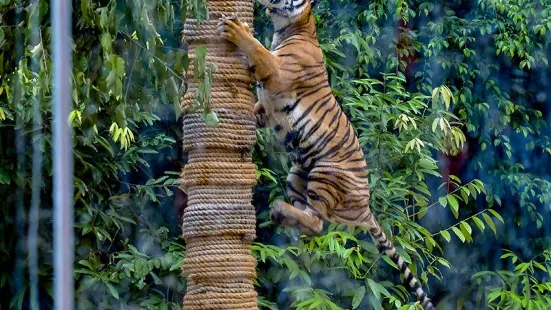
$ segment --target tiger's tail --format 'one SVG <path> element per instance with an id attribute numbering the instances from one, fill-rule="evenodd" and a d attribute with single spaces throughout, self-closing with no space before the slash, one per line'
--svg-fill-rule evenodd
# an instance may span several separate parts
<path id="1" fill-rule="evenodd" d="M 367 229 L 375 239 L 380 248 L 398 267 L 405 278 L 405 282 L 409 287 L 417 296 L 425 310 L 435 310 L 434 306 L 422 288 L 419 280 L 415 277 L 405 261 L 400 256 L 392 243 L 386 236 L 381 227 L 372 214 L 362 226 Z"/>

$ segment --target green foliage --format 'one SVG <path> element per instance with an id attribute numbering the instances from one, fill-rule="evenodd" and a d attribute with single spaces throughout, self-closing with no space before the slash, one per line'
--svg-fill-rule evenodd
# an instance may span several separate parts
<path id="1" fill-rule="evenodd" d="M 178 184 L 178 172 L 160 172 L 158 167 L 150 167 L 153 158 L 169 161 L 176 159 L 180 130 L 175 121 L 180 112 L 181 74 L 187 66 L 187 53 L 179 48 L 181 24 L 175 16 L 182 3 L 165 0 L 151 1 L 103 1 L 73 0 L 72 60 L 73 108 L 68 120 L 73 130 L 75 192 L 74 196 L 76 241 L 75 252 L 76 306 L 80 309 L 127 307 L 138 307 L 144 309 L 179 309 L 185 284 L 179 274 L 184 250 L 175 221 L 163 216 Z M 0 206 L 2 217 L 0 223 L 2 256 L 0 262 L 5 267 L 0 274 L 0 308 L 27 308 L 32 283 L 25 282 L 26 268 L 27 253 L 23 238 L 26 234 L 28 207 L 32 190 L 40 196 L 39 251 L 40 302 L 43 308 L 51 308 L 52 276 L 51 150 L 52 145 L 51 86 L 52 68 L 51 49 L 51 27 L 48 1 L 0 1 L 0 169 L 0 193 L 6 202 Z M 32 147 L 25 148 L 26 143 L 39 145 L 44 155 L 38 173 L 44 176 L 39 188 L 31 189 L 34 176 L 31 170 Z M 182 164 L 172 163 L 168 170 L 178 170 Z"/>
<path id="2" fill-rule="evenodd" d="M 193 1 L 189 1 L 189 3 L 190 11 L 196 20 L 198 24 L 199 24 L 208 19 L 209 13 L 207 5 L 207 0 L 191 0 Z M 186 7 L 182 4 L 185 2 L 182 2 L 181 7 Z"/>
<path id="3" fill-rule="evenodd" d="M 330 300 L 329 296 L 333 294 L 326 291 L 320 289 L 316 289 L 308 287 L 288 287 L 283 290 L 291 293 L 296 301 L 291 304 L 291 307 L 298 309 L 310 309 L 333 310 L 341 310 L 343 309 Z"/>
<path id="4" fill-rule="evenodd" d="M 490 309 L 547 309 L 551 303 L 551 250 L 546 250 L 532 259 L 523 262 L 516 254 L 508 250 L 504 250 L 505 253 L 500 258 L 504 260 L 510 258 L 513 266 L 513 271 L 507 270 L 489 271 L 485 271 L 474 274 L 473 277 L 478 285 L 480 291 L 484 290 L 487 294 L 487 301 Z"/>
<path id="5" fill-rule="evenodd" d="M 204 47 L 199 47 L 195 49 L 195 57 L 193 61 L 193 79 L 197 82 L 197 86 L 195 94 L 195 104 L 185 112 L 190 113 L 196 112 L 198 110 L 202 110 L 201 116 L 207 127 L 214 127 L 218 126 L 219 122 L 217 114 L 211 109 L 210 105 L 212 101 L 211 94 L 212 84 L 214 79 L 213 75 L 215 71 L 215 66 L 212 62 L 207 65 L 206 60 L 207 49 Z"/>

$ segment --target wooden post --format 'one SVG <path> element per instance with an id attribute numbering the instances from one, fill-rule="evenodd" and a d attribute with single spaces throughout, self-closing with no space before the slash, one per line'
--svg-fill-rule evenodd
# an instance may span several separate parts
<path id="1" fill-rule="evenodd" d="M 256 124 L 253 112 L 254 97 L 250 89 L 253 80 L 243 55 L 233 44 L 220 39 L 216 30 L 219 19 L 223 16 L 237 16 L 249 25 L 253 24 L 253 0 L 244 1 L 208 0 L 209 18 L 198 27 L 194 19 L 187 19 L 184 28 L 184 40 L 189 46 L 190 63 L 193 63 L 196 48 L 202 46 L 207 48 L 206 61 L 215 65 L 211 107 L 219 119 L 219 126 L 214 128 L 207 127 L 201 117 L 201 112 L 185 114 L 183 129 L 184 137 L 183 146 L 188 155 L 188 161 L 182 173 L 181 187 L 188 194 L 188 205 L 183 214 L 183 233 L 186 243 L 186 251 L 183 269 L 187 279 L 187 290 L 184 300 L 184 310 L 202 309 L 257 309 L 257 296 L 254 287 L 256 261 L 251 255 L 251 245 L 255 235 L 255 210 L 251 204 L 253 187 L 256 182 L 256 166 L 252 163 L 251 150 L 256 140 Z M 188 82 L 189 88 L 183 99 L 184 112 L 194 105 L 197 82 L 193 80 L 193 65 L 190 65 Z"/>

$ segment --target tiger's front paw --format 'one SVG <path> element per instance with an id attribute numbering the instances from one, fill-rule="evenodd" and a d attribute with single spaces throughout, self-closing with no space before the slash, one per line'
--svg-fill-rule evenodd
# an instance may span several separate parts
<path id="1" fill-rule="evenodd" d="M 218 32 L 221 38 L 223 38 L 237 45 L 237 46 L 241 46 L 248 38 L 252 36 L 249 28 L 247 24 L 242 22 L 236 17 L 224 17 L 219 20 L 218 26 Z"/>

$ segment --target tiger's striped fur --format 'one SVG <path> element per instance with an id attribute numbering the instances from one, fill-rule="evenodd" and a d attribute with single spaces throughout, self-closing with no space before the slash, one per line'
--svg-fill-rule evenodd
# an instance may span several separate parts
<path id="1" fill-rule="evenodd" d="M 339 106 L 330 88 L 321 50 L 317 38 L 310 0 L 259 0 L 267 9 L 275 28 L 271 51 L 266 50 L 252 35 L 247 25 L 234 18 L 223 18 L 217 27 L 221 37 L 235 43 L 245 54 L 260 84 L 255 111 L 259 125 L 268 125 L 272 127 L 286 148 L 296 158 L 287 180 L 287 192 L 292 205 L 280 200 L 276 201 L 272 209 L 272 218 L 284 225 L 298 227 L 305 235 L 322 232 L 324 220 L 358 226 L 368 230 L 381 248 L 396 264 L 402 272 L 408 286 L 414 290 L 425 309 L 435 309 L 409 268 L 385 234 L 368 207 L 370 196 L 367 165 L 361 148 L 349 121 Z"/>

